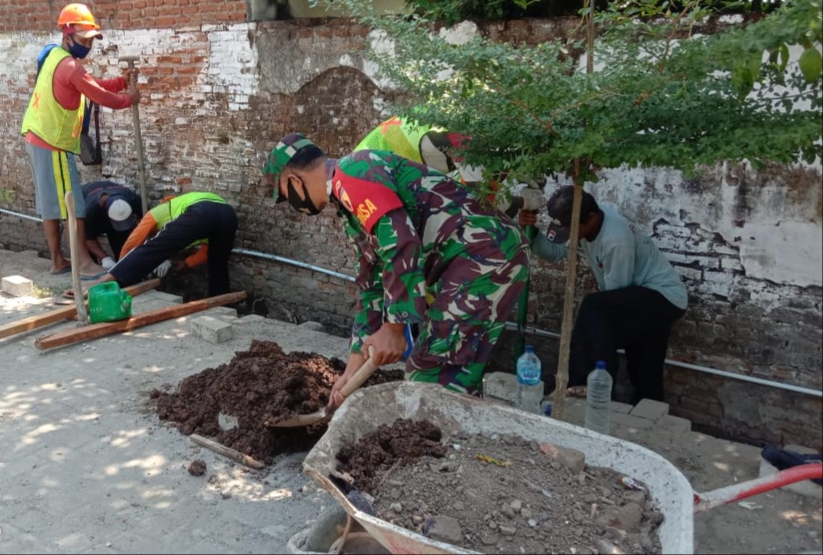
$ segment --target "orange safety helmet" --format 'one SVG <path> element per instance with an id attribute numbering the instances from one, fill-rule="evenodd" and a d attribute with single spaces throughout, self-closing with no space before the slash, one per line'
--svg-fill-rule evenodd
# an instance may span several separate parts
<path id="1" fill-rule="evenodd" d="M 99 25 L 97 24 L 93 15 L 89 9 L 85 4 L 77 3 L 71 3 L 63 8 L 59 16 L 57 24 L 57 28 L 64 28 L 75 25 L 84 30 L 99 29 Z"/>

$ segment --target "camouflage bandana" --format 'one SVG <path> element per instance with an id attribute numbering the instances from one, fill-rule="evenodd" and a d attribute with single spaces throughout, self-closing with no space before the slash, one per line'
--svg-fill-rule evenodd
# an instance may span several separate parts
<path id="1" fill-rule="evenodd" d="M 305 147 L 315 145 L 312 141 L 300 133 L 291 133 L 283 138 L 271 152 L 267 163 L 262 170 L 269 182 L 273 184 L 273 198 L 276 203 L 287 200 L 285 196 L 280 196 L 279 175 L 298 151 Z"/>

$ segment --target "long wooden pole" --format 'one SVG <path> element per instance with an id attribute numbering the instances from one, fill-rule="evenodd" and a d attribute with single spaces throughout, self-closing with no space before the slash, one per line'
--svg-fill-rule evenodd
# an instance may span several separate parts
<path id="1" fill-rule="evenodd" d="M 146 312 L 121 321 L 94 324 L 77 329 L 61 331 L 47 336 L 43 336 L 35 340 L 35 346 L 39 349 L 43 350 L 98 338 L 121 332 L 129 331 L 158 322 L 219 306 L 238 302 L 246 298 L 246 292 L 242 291 L 208 298 Z"/>
<path id="2" fill-rule="evenodd" d="M 73 318 L 77 315 L 76 307 L 72 306 L 60 308 L 40 314 L 31 316 L 18 321 L 13 322 L 0 326 L 0 339 L 49 325 L 58 322 Z M 158 277 L 123 289 L 130 295 L 136 296 L 146 291 L 156 288 L 162 282 Z"/>
<path id="3" fill-rule="evenodd" d="M 581 161 L 578 157 L 574 162 L 574 173 L 573 177 L 574 189 L 571 226 L 569 243 L 566 282 L 564 297 L 564 307 L 559 352 L 558 369 L 556 375 L 555 395 L 552 410 L 552 416 L 560 420 L 564 418 L 565 398 L 568 383 L 571 335 L 573 328 L 574 300 L 577 270 L 580 213 L 582 201 L 584 179 L 581 167 Z M 589 9 L 585 17 L 586 23 L 586 71 L 588 75 L 594 73 L 594 46 L 595 30 L 593 17 L 595 6 L 594 1 L 586 0 L 583 7 Z"/>
<path id="4" fill-rule="evenodd" d="M 577 268 L 580 209 L 582 202 L 582 181 L 579 185 L 575 177 L 571 226 L 568 253 L 566 282 L 564 297 L 564 305 L 559 354 L 558 368 L 556 376 L 555 394 L 552 407 L 552 417 L 559 420 L 563 420 L 566 390 L 568 385 L 570 350 L 570 343 L 573 326 L 574 299 Z M 576 160 L 576 168 L 579 168 L 579 160 Z"/>
<path id="5" fill-rule="evenodd" d="M 70 190 L 65 193 L 64 199 L 68 218 L 68 225 L 70 249 L 70 253 L 72 261 L 71 265 L 72 285 L 74 296 L 76 314 L 79 322 L 84 324 L 88 323 L 89 319 L 83 299 L 80 274 L 80 263 L 78 239 L 77 232 L 78 232 L 75 207 L 74 192 Z"/>

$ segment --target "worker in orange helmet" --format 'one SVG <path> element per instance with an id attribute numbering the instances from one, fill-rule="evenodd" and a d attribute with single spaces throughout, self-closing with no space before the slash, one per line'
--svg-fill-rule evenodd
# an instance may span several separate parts
<path id="1" fill-rule="evenodd" d="M 84 4 L 72 3 L 63 8 L 58 18 L 57 26 L 63 33 L 61 44 L 48 44 L 38 56 L 36 83 L 23 119 L 22 131 L 31 163 L 35 187 L 35 207 L 41 217 L 51 257 L 51 274 L 67 273 L 71 267 L 60 248 L 60 222 L 66 219 L 65 193 L 70 190 L 74 191 L 78 241 L 78 259 L 71 262 L 78 265 L 82 280 L 96 279 L 106 271 L 91 258 L 86 246 L 85 225 L 85 202 L 75 156 L 80 153 L 80 137 L 86 106 L 86 98 L 100 105 L 114 109 L 127 108 L 139 102 L 140 94 L 136 89 L 126 91 L 131 78 L 137 75 L 126 69 L 121 76 L 110 79 L 96 80 L 88 74 L 81 61 L 90 53 L 95 39 L 103 38 L 100 28 L 88 7 Z"/>

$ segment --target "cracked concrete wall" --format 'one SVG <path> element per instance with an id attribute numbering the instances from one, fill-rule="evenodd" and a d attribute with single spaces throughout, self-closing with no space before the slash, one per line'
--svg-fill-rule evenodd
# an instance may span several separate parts
<path id="1" fill-rule="evenodd" d="M 310 218 L 272 204 L 270 188 L 259 172 L 276 140 L 295 129 L 310 135 L 332 155 L 343 155 L 386 115 L 381 111 L 391 93 L 361 56 L 368 30 L 343 19 L 316 19 L 254 23 L 243 21 L 245 2 L 196 0 L 176 6 L 171 0 L 131 18 L 128 7 L 100 1 L 95 6 L 107 34 L 90 59 L 89 70 L 100 78 L 119 74 L 121 55 L 139 54 L 144 101 L 139 108 L 152 203 L 170 192 L 209 190 L 224 195 L 239 212 L 240 228 L 236 246 L 289 258 L 350 275 L 354 273 L 351 252 L 333 213 Z M 820 390 L 823 362 L 821 351 L 821 167 L 776 167 L 757 172 L 729 164 L 690 179 L 668 169 L 609 171 L 591 190 L 601 202 L 612 204 L 647 230 L 680 272 L 690 291 L 690 309 L 673 333 L 669 357 Z M 753 440 L 820 445 L 820 399 L 722 379 L 672 367 L 667 370 L 667 391 L 673 412 L 724 432 Z M 0 100 L 9 116 L 0 122 L 7 141 L 0 161 L 1 189 L 12 192 L 0 198 L 0 208 L 35 215 L 30 169 L 18 128 L 33 85 L 34 60 L 42 45 L 57 38 L 48 22 L 57 16 L 49 1 L 33 0 L 24 14 L 0 22 Z M 237 255 L 232 260 L 233 286 L 248 290 L 258 311 L 293 321 L 319 320 L 341 334 L 350 326 L 355 291 L 351 282 L 281 263 Z M 102 110 L 103 166 L 80 167 L 85 181 L 107 178 L 137 187 L 138 178 L 131 112 Z M 556 332 L 560 329 L 565 266 L 537 263 L 534 268 L 528 323 Z M 532 20 L 488 25 L 483 31 L 493 37 L 537 43 L 575 24 L 572 19 Z M 38 223 L 0 214 L 0 244 L 6 248 L 47 250 Z M 548 372 L 556 366 L 556 341 L 542 338 L 538 343 Z M 584 267 L 578 275 L 577 301 L 595 285 Z M 512 371 L 506 339 L 496 355 L 494 366 Z M 469 23 L 456 29 L 455 38 L 477 32 Z"/>

